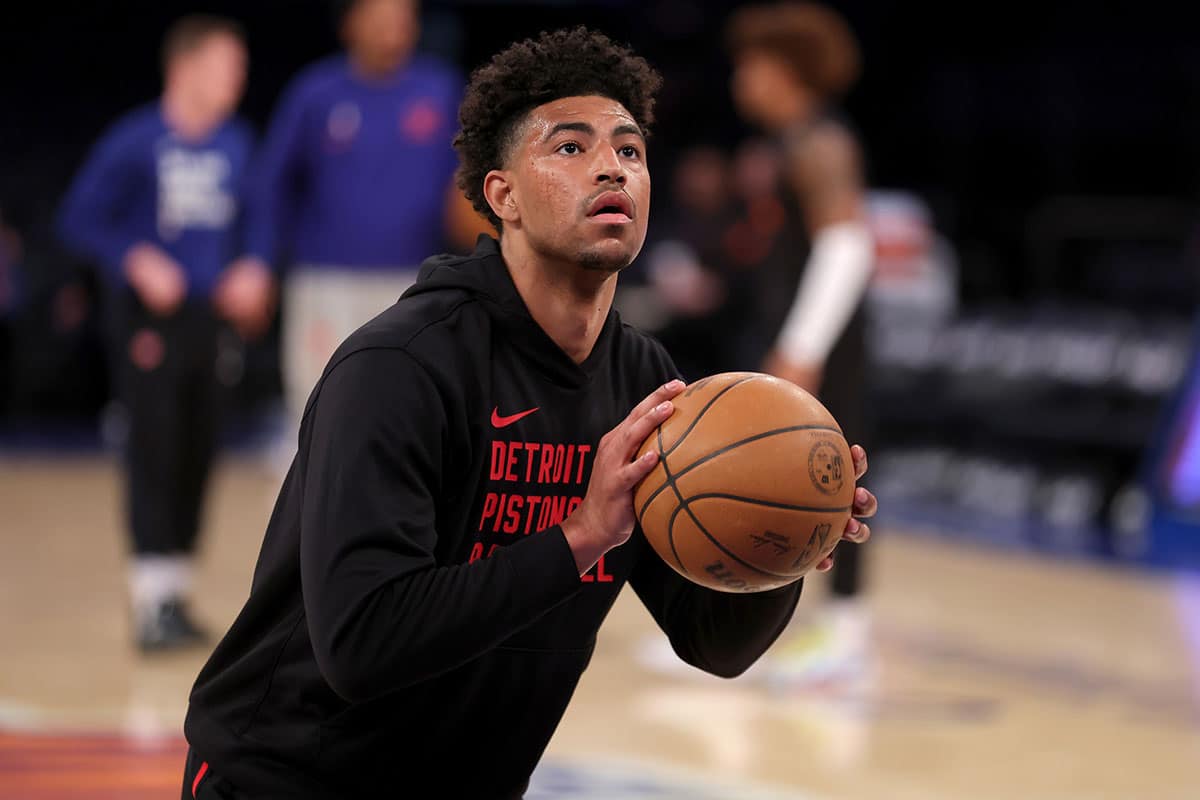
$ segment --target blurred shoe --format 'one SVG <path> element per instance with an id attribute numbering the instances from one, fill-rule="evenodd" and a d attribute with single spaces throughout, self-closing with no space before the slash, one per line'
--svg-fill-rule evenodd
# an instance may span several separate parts
<path id="1" fill-rule="evenodd" d="M 760 662 L 760 677 L 771 689 L 787 691 L 834 683 L 848 683 L 861 679 L 871 672 L 870 629 L 869 613 L 862 602 L 850 600 L 831 601 L 814 619 L 791 626 Z"/>
<path id="2" fill-rule="evenodd" d="M 137 645 L 143 653 L 158 652 L 183 649 L 204 644 L 210 641 L 207 633 L 192 620 L 183 601 L 178 598 L 172 598 L 137 614 Z"/>

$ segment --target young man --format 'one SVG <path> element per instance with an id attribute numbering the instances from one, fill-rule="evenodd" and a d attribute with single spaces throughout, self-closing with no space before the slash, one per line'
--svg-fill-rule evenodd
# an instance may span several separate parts
<path id="1" fill-rule="evenodd" d="M 865 336 L 862 303 L 874 264 L 873 240 L 864 219 L 861 154 L 853 133 L 838 120 L 833 104 L 855 81 L 859 67 L 858 48 L 850 28 L 836 12 L 811 2 L 785 2 L 740 9 L 731 20 L 728 37 L 734 63 L 732 94 L 742 117 L 773 134 L 783 151 L 785 180 L 781 189 L 790 218 L 773 251 L 757 272 L 756 321 L 748 336 L 745 364 L 790 380 L 818 395 L 842 426 L 850 441 L 868 442 L 864 392 Z M 841 547 L 831 582 L 833 599 L 815 625 L 790 633 L 763 666 L 768 680 L 786 686 L 862 674 L 867 666 L 867 616 L 860 597 L 862 550 Z"/>
<path id="2" fill-rule="evenodd" d="M 338 0 L 334 4 L 346 52 L 311 65 L 290 84 L 277 108 L 258 162 L 248 210 L 246 262 L 261 269 L 285 259 L 292 266 L 284 284 L 282 350 L 285 398 L 293 426 L 297 426 L 307 398 L 334 349 L 359 326 L 393 303 L 413 281 L 420 261 L 444 245 L 448 215 L 465 202 L 453 185 L 455 116 L 464 81 L 456 71 L 431 57 L 413 55 L 419 32 L 417 0 Z M 462 250 L 469 250 L 483 222 L 472 213 Z"/>
<path id="3" fill-rule="evenodd" d="M 660 79 L 644 60 L 581 27 L 514 44 L 475 73 L 460 111 L 460 186 L 501 232 L 500 240 L 482 236 L 473 255 L 426 260 L 417 284 L 396 304 L 352 335 L 335 353 L 311 398 L 301 427 L 300 448 L 270 521 L 248 603 L 197 679 L 185 727 L 190 746 L 183 796 L 349 798 L 412 793 L 418 797 L 520 797 L 592 654 L 597 629 L 627 580 L 684 658 L 715 675 L 735 676 L 761 655 L 785 624 L 798 600 L 800 584 L 757 595 L 729 595 L 700 588 L 675 575 L 636 531 L 631 489 L 654 466 L 654 456 L 632 461 L 639 443 L 672 412 L 671 398 L 684 389 L 667 354 L 652 340 L 623 325 L 611 307 L 618 272 L 634 259 L 645 238 L 650 188 L 644 141 Z M 873 514 L 874 497 L 860 488 L 855 510 Z M 860 542 L 870 531 L 853 520 L 845 535 Z M 865 454 L 856 447 L 856 470 L 865 471 Z"/>
<path id="4" fill-rule="evenodd" d="M 128 513 L 135 555 L 130 578 L 137 642 L 144 651 L 190 644 L 201 638 L 185 607 L 203 494 L 217 437 L 219 390 L 216 365 L 222 317 L 249 336 L 261 331 L 268 321 L 272 292 L 269 275 L 248 267 L 224 269 L 231 254 L 242 181 L 252 144 L 249 128 L 231 116 L 243 92 L 247 59 L 243 34 L 236 24 L 220 18 L 197 16 L 181 19 L 168 31 L 163 45 L 164 91 L 159 102 L 128 114 L 104 135 L 75 180 L 61 208 L 60 231 L 66 242 L 100 262 L 113 289 L 113 382 L 130 418 L 125 457 Z"/>

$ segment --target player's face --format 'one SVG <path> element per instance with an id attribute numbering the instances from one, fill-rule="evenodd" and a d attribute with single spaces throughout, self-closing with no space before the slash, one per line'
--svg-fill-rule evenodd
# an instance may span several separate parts
<path id="1" fill-rule="evenodd" d="M 519 141 L 510 154 L 508 168 L 512 190 L 511 199 L 520 218 L 515 222 L 533 249 L 552 259 L 572 262 L 589 269 L 613 272 L 628 266 L 640 251 L 646 236 L 650 196 L 650 183 L 644 134 L 629 112 L 619 102 L 602 96 L 580 96 L 559 99 L 533 109 L 519 132 Z"/>
<path id="2" fill-rule="evenodd" d="M 743 53 L 737 59 L 731 81 L 732 96 L 739 113 L 746 119 L 771 130 L 785 126 L 811 113 L 811 95 L 807 88 L 797 81 L 788 66 L 776 56 L 770 53 L 751 50 Z"/>
<path id="3" fill-rule="evenodd" d="M 234 36 L 218 32 L 210 36 L 192 52 L 183 57 L 185 62 L 181 66 L 193 88 L 191 95 L 211 118 L 218 120 L 226 118 L 236 109 L 242 95 L 246 79 L 247 57 L 244 45 Z"/>
<path id="4" fill-rule="evenodd" d="M 343 30 L 346 41 L 357 57 L 373 70 L 389 71 L 398 67 L 413 49 L 418 35 L 417 4 L 411 0 L 358 0 L 347 16 Z"/>

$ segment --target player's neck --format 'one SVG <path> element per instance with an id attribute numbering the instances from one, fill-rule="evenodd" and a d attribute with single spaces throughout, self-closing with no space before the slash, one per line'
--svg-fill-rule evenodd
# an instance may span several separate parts
<path id="1" fill-rule="evenodd" d="M 220 124 L 220 120 L 214 119 L 191 102 L 183 89 L 168 86 L 161 97 L 161 113 L 168 128 L 177 135 L 186 140 L 203 140 Z"/>
<path id="2" fill-rule="evenodd" d="M 616 274 L 584 269 L 578 265 L 549 263 L 517 236 L 501 237 L 501 252 L 517 290 L 534 320 L 575 363 L 582 363 L 590 354 L 602 330 L 612 304 L 617 278 Z"/>
<path id="3" fill-rule="evenodd" d="M 773 118 L 770 127 L 780 133 L 809 126 L 820 116 L 820 107 L 815 97 L 809 93 L 800 91 L 785 93 L 779 98 L 772 112 Z"/>
<path id="4" fill-rule="evenodd" d="M 396 59 L 384 58 L 373 58 L 364 53 L 349 50 L 347 54 L 352 72 L 361 80 L 371 83 L 390 80 L 395 77 L 409 58 L 407 55 Z"/>

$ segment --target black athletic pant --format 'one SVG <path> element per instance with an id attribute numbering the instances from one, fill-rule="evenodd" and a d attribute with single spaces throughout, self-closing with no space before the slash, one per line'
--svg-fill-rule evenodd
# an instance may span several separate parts
<path id="1" fill-rule="evenodd" d="M 127 297 L 116 322 L 113 352 L 116 391 L 128 415 L 128 436 L 124 456 L 127 513 L 135 552 L 140 555 L 165 555 L 191 552 L 200 526 L 201 506 L 218 437 L 222 392 L 217 376 L 218 341 L 223 327 L 206 302 L 189 302 L 168 318 L 150 314 L 133 297 Z"/>

